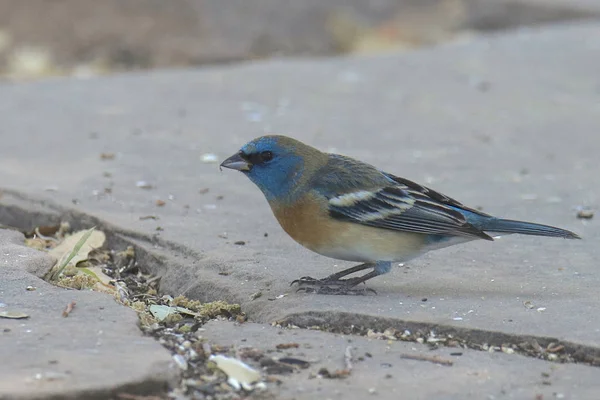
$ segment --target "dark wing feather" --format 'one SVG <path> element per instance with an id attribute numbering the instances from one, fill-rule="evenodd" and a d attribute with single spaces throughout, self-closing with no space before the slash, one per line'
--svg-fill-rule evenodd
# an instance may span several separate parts
<path id="1" fill-rule="evenodd" d="M 440 203 L 463 209 L 464 210 L 469 211 L 475 214 L 487 217 L 491 217 L 491 215 L 484 213 L 479 210 L 474 209 L 466 206 L 458 201 L 452 198 L 441 193 L 419 184 L 404 178 L 395 176 L 388 173 L 384 173 L 388 178 L 399 184 L 407 187 L 407 188 L 420 193 Z"/>
<path id="2" fill-rule="evenodd" d="M 477 210 L 470 209 L 454 199 L 413 182 L 381 171 L 372 166 L 344 156 L 330 154 L 328 164 L 320 169 L 309 184 L 329 200 L 329 212 L 332 217 L 337 219 L 390 230 L 428 234 L 439 234 L 467 236 L 493 240 L 490 236 L 469 223 L 465 217 L 458 209 L 462 209 L 483 216 L 488 216 Z"/>
<path id="3" fill-rule="evenodd" d="M 399 231 L 427 234 L 444 234 L 476 237 L 489 240 L 493 240 L 490 236 L 468 223 L 465 217 L 457 210 L 431 199 L 419 192 L 405 189 L 400 186 L 389 186 L 376 191 L 367 192 L 363 191 L 348 193 L 329 199 L 329 211 L 331 216 L 338 219 L 375 227 Z"/>

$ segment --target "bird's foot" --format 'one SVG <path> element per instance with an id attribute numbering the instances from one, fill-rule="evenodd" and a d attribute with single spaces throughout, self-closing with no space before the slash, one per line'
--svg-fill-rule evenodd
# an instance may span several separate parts
<path id="1" fill-rule="evenodd" d="M 360 288 L 355 287 L 362 282 L 357 280 L 360 278 L 340 279 L 330 279 L 326 278 L 322 279 L 317 279 L 310 277 L 302 277 L 292 282 L 291 285 L 297 284 L 298 286 L 297 292 L 313 293 L 331 295 L 360 295 L 377 294 L 375 290 L 366 287 Z"/>

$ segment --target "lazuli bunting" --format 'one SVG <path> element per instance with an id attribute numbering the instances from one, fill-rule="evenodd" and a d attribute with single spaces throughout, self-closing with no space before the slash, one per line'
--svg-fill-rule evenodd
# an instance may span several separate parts
<path id="1" fill-rule="evenodd" d="M 264 136 L 255 139 L 243 146 L 240 151 L 224 161 L 220 166 L 243 172 L 263 193 L 282 228 L 298 243 L 319 254 L 336 259 L 364 263 L 320 279 L 305 277 L 296 280 L 302 290 L 326 294 L 356 294 L 366 292 L 353 288 L 359 284 L 390 271 L 393 262 L 405 262 L 429 251 L 477 239 L 494 240 L 489 234 L 512 233 L 575 239 L 580 237 L 574 233 L 560 228 L 532 223 L 497 218 L 466 206 L 447 196 L 423 186 L 380 170 L 373 166 L 345 156 L 323 152 L 289 137 L 281 136 Z M 340 279 L 350 274 L 367 269 L 373 270 L 359 277 Z"/>

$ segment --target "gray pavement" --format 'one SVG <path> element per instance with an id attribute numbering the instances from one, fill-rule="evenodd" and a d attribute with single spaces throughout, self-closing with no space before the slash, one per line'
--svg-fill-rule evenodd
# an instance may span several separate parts
<path id="1" fill-rule="evenodd" d="M 481 342 L 508 341 L 516 343 L 526 337 L 539 337 L 541 342 L 559 341 L 597 355 L 600 348 L 600 321 L 594 316 L 600 304 L 598 263 L 600 231 L 597 220 L 576 220 L 576 206 L 599 206 L 598 168 L 600 110 L 598 23 L 524 30 L 411 53 L 323 60 L 283 60 L 190 71 L 170 71 L 84 80 L 54 80 L 38 83 L 0 86 L 1 134 L 0 159 L 0 223 L 30 228 L 45 222 L 67 219 L 76 227 L 97 224 L 109 234 L 109 241 L 134 242 L 147 265 L 162 276 L 162 290 L 205 300 L 224 299 L 240 303 L 252 321 L 266 323 L 283 320 L 298 325 L 318 324 L 342 331 L 349 324 L 366 327 L 411 326 L 477 336 Z M 585 240 L 577 241 L 511 236 L 492 243 L 477 242 L 431 253 L 368 283 L 379 295 L 366 297 L 339 297 L 296 294 L 288 286 L 291 280 L 306 275 L 320 277 L 351 265 L 315 255 L 297 245 L 280 230 L 260 192 L 240 174 L 230 171 L 220 173 L 211 156 L 220 160 L 236 151 L 243 143 L 266 132 L 285 133 L 318 147 L 363 159 L 393 173 L 418 181 L 489 213 L 555 225 L 578 232 Z M 582 374 L 580 388 L 596 385 Z M 140 180 L 152 184 L 151 190 L 137 187 Z M 102 152 L 116 155 L 113 160 L 102 160 Z M 162 207 L 155 206 L 158 199 L 168 202 Z M 581 399 L 591 393 L 581 388 Z M 264 295 L 250 301 L 257 291 Z"/>
<path id="2" fill-rule="evenodd" d="M 148 394 L 163 390 L 176 379 L 178 372 L 171 360 L 171 355 L 151 337 L 143 337 L 137 325 L 137 315 L 130 309 L 119 305 L 109 296 L 89 291 L 65 290 L 46 283 L 26 271 L 33 266 L 51 268 L 55 261 L 43 253 L 27 247 L 23 243 L 23 236 L 18 232 L 0 229 L 0 312 L 27 314 L 27 319 L 0 319 L 0 399 L 84 399 L 106 399 L 119 393 L 138 394 Z M 76 303 L 72 311 L 67 317 L 63 317 L 63 310 L 72 302 Z"/>
<path id="3" fill-rule="evenodd" d="M 598 378 L 598 369 L 571 364 L 554 364 L 521 356 L 451 348 L 432 350 L 422 344 L 380 340 L 303 330 L 287 330 L 251 323 L 240 326 L 225 322 L 209 322 L 203 335 L 213 343 L 227 346 L 234 345 L 243 353 L 246 348 L 259 349 L 273 359 L 292 357 L 311 362 L 310 366 L 293 374 L 277 376 L 284 383 L 275 390 L 278 399 L 363 399 L 370 398 L 395 400 L 401 398 L 414 400 L 429 399 L 558 399 L 592 399 L 597 397 L 597 387 L 593 384 Z M 319 370 L 324 367 L 330 372 L 346 369 L 346 347 L 350 347 L 352 372 L 346 379 L 329 379 L 319 377 Z M 426 361 L 403 359 L 407 355 L 436 357 L 443 362 L 452 364 L 438 364 Z M 298 345 L 298 348 L 276 349 L 277 345 Z"/>

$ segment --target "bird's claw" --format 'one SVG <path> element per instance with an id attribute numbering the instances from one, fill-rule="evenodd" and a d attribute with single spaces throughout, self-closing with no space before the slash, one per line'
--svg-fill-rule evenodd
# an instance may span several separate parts
<path id="1" fill-rule="evenodd" d="M 294 284 L 298 284 L 299 286 L 303 284 L 313 284 L 318 282 L 320 281 L 316 279 L 308 276 L 306 276 L 295 280 L 290 283 L 290 286 L 293 286 Z"/>
<path id="2" fill-rule="evenodd" d="M 353 283 L 351 279 L 343 280 L 332 280 L 324 279 L 320 280 L 310 277 L 302 277 L 292 282 L 291 285 L 298 284 L 298 288 L 296 292 L 312 293 L 330 295 L 360 295 L 377 294 L 376 290 L 366 287 L 360 288 L 356 288 L 356 284 Z"/>
<path id="3" fill-rule="evenodd" d="M 296 292 L 313 293 L 317 294 L 330 295 L 360 295 L 377 294 L 375 290 L 368 288 L 361 288 L 361 289 L 342 287 L 338 287 L 336 288 L 328 286 L 318 286 L 316 287 L 302 287 L 297 289 Z"/>

